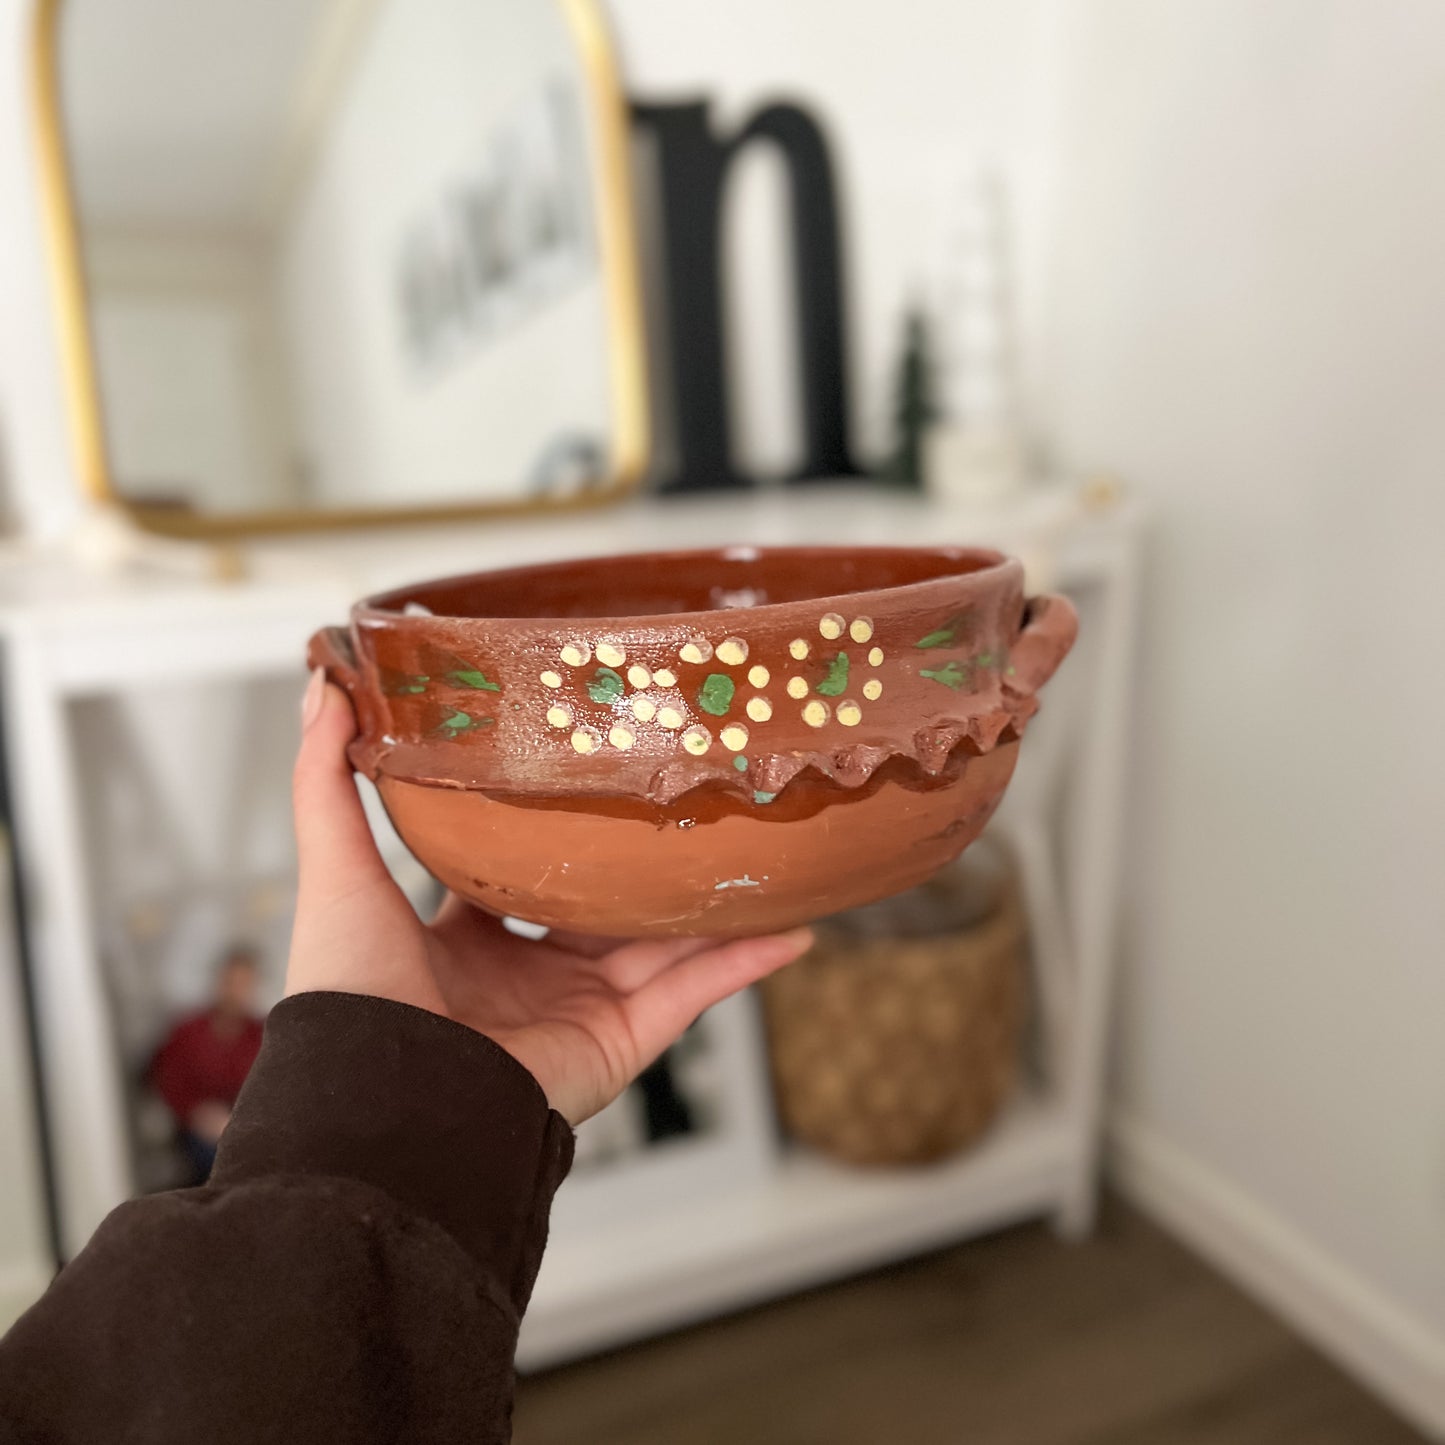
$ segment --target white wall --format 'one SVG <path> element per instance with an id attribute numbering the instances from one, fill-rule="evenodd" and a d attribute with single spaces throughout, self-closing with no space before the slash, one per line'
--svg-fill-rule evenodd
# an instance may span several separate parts
<path id="1" fill-rule="evenodd" d="M 126 4 L 66 4 L 61 12 L 59 66 L 78 207 L 89 224 L 113 232 L 162 234 L 173 239 L 253 235 L 264 227 L 284 167 L 315 48 L 322 43 L 328 23 L 346 0 L 289 0 L 283 5 L 256 5 L 253 0 L 209 0 L 203 5 L 176 4 L 176 0 L 126 0 Z"/>
<path id="2" fill-rule="evenodd" d="M 1008 206 L 1021 242 L 1018 307 L 1027 371 L 1037 353 L 1030 343 L 1041 323 L 1042 266 L 1052 183 L 1053 112 L 1060 26 L 1058 0 L 919 0 L 897 7 L 826 0 L 607 0 L 629 89 L 636 99 L 660 102 L 714 98 L 714 120 L 723 135 L 741 125 L 758 105 L 780 98 L 800 102 L 816 114 L 830 135 L 842 194 L 844 262 L 852 346 L 852 399 L 862 457 L 875 456 L 887 445 L 893 376 L 907 301 L 930 285 L 937 268 L 937 236 L 950 194 L 982 169 L 996 171 L 1009 189 Z M 728 328 L 738 455 L 755 469 L 784 471 L 797 456 L 799 441 L 794 404 L 791 305 L 783 288 L 779 167 L 762 147 L 738 164 L 730 191 Z"/>
<path id="3" fill-rule="evenodd" d="M 58 535 L 72 523 L 78 511 L 67 420 L 61 388 L 57 346 L 50 310 L 50 283 L 38 211 L 33 146 L 30 73 L 31 33 L 29 0 L 0 0 L 0 419 L 0 482 L 4 489 L 4 512 L 35 535 Z"/>
<path id="4" fill-rule="evenodd" d="M 844 189 L 857 399 L 865 445 L 879 441 L 900 309 L 931 263 L 928 233 L 951 175 L 983 162 L 1002 168 L 1019 225 L 1023 369 L 1040 442 L 1064 464 L 1120 470 L 1157 513 L 1141 705 L 1131 956 L 1121 1009 L 1120 1143 L 1127 1180 L 1225 1262 L 1239 1261 L 1281 1304 L 1419 1415 L 1445 1429 L 1445 774 L 1434 732 L 1445 707 L 1439 546 L 1445 534 L 1445 412 L 1435 394 L 1445 375 L 1444 11 L 1430 1 L 1086 0 L 1006 6 L 937 2 L 843 16 L 828 0 L 611 1 L 633 93 L 650 100 L 710 90 L 725 127 L 777 93 L 814 104 L 834 133 Z M 787 328 L 777 317 L 776 218 L 734 219 L 733 335 L 740 340 L 741 446 L 754 463 L 787 464 Z M 751 201 L 768 190 L 756 175 L 738 187 Z"/>
<path id="5" fill-rule="evenodd" d="M 1077 10 L 1061 161 L 1047 407 L 1056 450 L 1076 462 L 1116 467 L 1149 497 L 1156 515 L 1140 720 L 1131 968 L 1124 988 L 1120 1104 L 1125 1161 L 1167 1193 L 1193 1169 L 1186 1224 L 1217 1233 L 1253 1217 L 1257 1242 L 1276 1228 L 1340 1313 L 1355 1310 L 1388 1345 L 1376 1365 L 1445 1431 L 1445 770 L 1438 724 L 1445 711 L 1445 406 L 1445 68 L 1445 10 L 1431 0 L 1160 3 L 1155 0 L 1098 0 Z"/>
<path id="6" fill-rule="evenodd" d="M 569 255 L 562 248 L 525 266 L 489 325 L 459 326 L 453 355 L 420 359 L 408 348 L 400 300 L 403 242 L 419 228 L 446 231 L 454 246 L 457 225 L 449 208 L 461 181 L 483 176 L 495 192 L 500 143 L 518 140 L 522 123 L 546 118 L 543 87 L 562 86 L 575 109 L 579 148 L 589 137 L 584 98 L 574 86 L 574 45 L 559 9 L 516 0 L 510 6 L 457 0 L 389 0 L 371 20 L 278 238 L 278 304 L 292 379 L 297 439 L 316 499 L 324 505 L 450 503 L 524 496 L 541 456 L 560 439 L 590 442 L 604 457 L 610 444 L 606 296 L 597 264 L 590 198 L 582 204 L 589 232 Z M 558 166 L 560 186 L 573 182 L 572 168 Z"/>
<path id="7" fill-rule="evenodd" d="M 124 234 L 87 228 L 85 261 L 97 374 L 111 470 L 118 490 L 130 500 L 185 500 L 210 511 L 243 511 L 293 501 L 294 468 L 287 428 L 288 400 L 281 347 L 271 309 L 265 252 L 249 238 L 198 237 L 180 230 Z"/>

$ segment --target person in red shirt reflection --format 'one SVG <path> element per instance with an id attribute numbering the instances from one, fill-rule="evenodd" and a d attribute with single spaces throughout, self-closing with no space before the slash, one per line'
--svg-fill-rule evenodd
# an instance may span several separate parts
<path id="1" fill-rule="evenodd" d="M 175 1117 L 181 1146 L 194 1171 L 194 1184 L 204 1183 L 210 1174 L 220 1136 L 229 1121 L 232 1108 L 261 1047 L 264 1026 L 255 1009 L 260 963 L 254 950 L 237 945 L 225 955 L 218 971 L 215 998 L 208 1009 L 179 1021 L 159 1047 L 149 1067 L 147 1078 Z"/>

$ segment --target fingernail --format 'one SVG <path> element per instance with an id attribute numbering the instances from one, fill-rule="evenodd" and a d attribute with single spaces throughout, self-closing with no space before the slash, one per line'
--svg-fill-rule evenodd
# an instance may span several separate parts
<path id="1" fill-rule="evenodd" d="M 312 672 L 303 696 L 301 713 L 302 731 L 306 731 L 314 722 L 320 713 L 324 696 L 325 678 L 324 668 L 318 666 Z"/>

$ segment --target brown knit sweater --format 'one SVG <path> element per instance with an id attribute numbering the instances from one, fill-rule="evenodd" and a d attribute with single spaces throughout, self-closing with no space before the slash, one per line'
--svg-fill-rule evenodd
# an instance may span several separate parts
<path id="1" fill-rule="evenodd" d="M 0 1437 L 59 1445 L 294 1442 L 499 1442 L 509 1440 L 515 1340 L 544 1249 L 549 1202 L 572 1162 L 572 1133 L 528 1073 L 492 1041 L 450 1020 L 394 1002 L 337 993 L 310 993 L 282 1001 L 270 1016 L 261 1054 L 233 1114 L 209 1185 L 128 1202 L 115 1210 L 42 1298 L 0 1342 Z"/>

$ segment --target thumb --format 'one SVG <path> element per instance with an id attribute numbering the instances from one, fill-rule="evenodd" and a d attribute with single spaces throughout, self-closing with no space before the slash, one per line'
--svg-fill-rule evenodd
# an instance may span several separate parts
<path id="1" fill-rule="evenodd" d="M 706 1009 L 801 957 L 815 943 L 811 929 L 805 927 L 776 935 L 735 939 L 683 958 L 635 991 L 626 1002 L 627 1017 L 644 1063 L 651 1061 L 679 1037 Z"/>
<path id="2" fill-rule="evenodd" d="M 303 703 L 301 743 L 293 774 L 293 797 L 298 853 L 300 903 L 316 908 L 359 888 L 389 880 L 358 793 L 346 749 L 356 732 L 356 721 L 349 700 L 340 689 L 327 683 L 319 667 L 310 678 Z"/>

